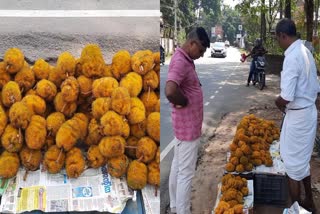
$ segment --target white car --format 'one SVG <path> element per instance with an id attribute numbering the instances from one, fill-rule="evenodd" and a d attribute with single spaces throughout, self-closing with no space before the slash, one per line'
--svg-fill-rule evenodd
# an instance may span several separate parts
<path id="1" fill-rule="evenodd" d="M 211 57 L 215 57 L 219 56 L 221 57 L 225 57 L 227 56 L 227 52 L 226 47 L 224 42 L 215 42 L 212 47 L 211 50 Z"/>

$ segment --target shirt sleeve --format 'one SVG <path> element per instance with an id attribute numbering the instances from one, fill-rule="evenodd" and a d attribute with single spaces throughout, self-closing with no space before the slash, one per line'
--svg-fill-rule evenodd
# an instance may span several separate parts
<path id="1" fill-rule="evenodd" d="M 280 86 L 281 88 L 281 92 L 280 96 L 284 99 L 288 101 L 293 101 L 295 96 L 296 88 L 297 83 L 300 71 L 301 68 L 295 60 L 285 60 L 283 67 L 283 71 L 281 73 L 281 82 Z"/>
<path id="2" fill-rule="evenodd" d="M 187 71 L 186 73 L 186 69 L 184 65 L 185 63 L 181 60 L 176 60 L 178 61 L 174 61 L 170 66 L 168 71 L 168 75 L 167 82 L 170 81 L 172 81 L 176 83 L 180 86 L 183 81 L 185 78 Z"/>

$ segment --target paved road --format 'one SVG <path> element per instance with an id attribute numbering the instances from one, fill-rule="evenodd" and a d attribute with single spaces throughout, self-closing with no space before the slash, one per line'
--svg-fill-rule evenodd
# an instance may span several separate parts
<path id="1" fill-rule="evenodd" d="M 38 58 L 54 58 L 64 51 L 69 51 L 78 58 L 85 44 L 91 43 L 95 43 L 99 44 L 103 51 L 106 62 L 110 64 L 112 55 L 117 51 L 121 49 L 127 49 L 131 53 L 141 49 L 150 49 L 157 52 L 159 48 L 159 16 L 137 17 L 102 17 L 65 17 L 54 18 L 26 17 L 20 17 L 18 13 L 16 17 L 0 17 L 0 58 L 2 58 L 5 50 L 11 47 L 18 47 L 22 49 L 27 57 L 34 61 Z M 36 0 L 30 1 L 12 0 L 0 1 L 0 10 L 15 12 L 10 10 L 85 10 L 144 10 L 148 11 L 153 10 L 159 10 L 159 1 L 145 1 L 139 0 L 133 1 L 127 0 L 123 1 L 107 0 L 109 1 L 95 0 L 50 1 Z"/>
<path id="2" fill-rule="evenodd" d="M 122 1 L 116 0 L 70 0 L 66 1 L 62 0 L 0 0 L 0 9 L 11 10 L 21 9 L 30 10 L 30 9 L 34 10 L 38 9 L 41 10 L 45 9 L 46 10 L 50 9 L 51 10 L 71 10 L 69 9 L 76 10 L 98 10 L 96 9 L 103 10 L 159 10 L 160 5 L 160 1 L 156 0 L 147 0 L 149 1 L 141 0 L 120 0 Z"/>
<path id="3" fill-rule="evenodd" d="M 229 48 L 227 58 L 210 58 L 210 49 L 206 52 L 204 57 L 195 61 L 197 72 L 203 88 L 204 96 L 204 111 L 203 134 L 203 143 L 214 134 L 214 129 L 218 124 L 222 116 L 226 113 L 245 108 L 244 97 L 256 94 L 258 89 L 244 87 L 245 85 L 249 67 L 248 64 L 243 64 L 239 62 L 240 54 L 238 50 L 234 48 Z M 172 145 L 170 143 L 173 137 L 169 104 L 162 92 L 161 97 L 161 210 L 165 210 L 169 203 L 168 192 L 168 180 L 173 153 Z M 164 65 L 161 69 L 161 88 L 164 89 L 165 81 L 168 69 L 168 65 Z"/>

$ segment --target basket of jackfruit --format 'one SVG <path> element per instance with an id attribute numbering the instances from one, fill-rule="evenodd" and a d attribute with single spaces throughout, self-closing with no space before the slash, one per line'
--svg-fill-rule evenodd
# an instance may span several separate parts
<path id="1" fill-rule="evenodd" d="M 273 158 L 270 152 L 270 148 L 275 140 L 278 140 L 280 135 L 280 129 L 276 125 L 274 121 L 267 120 L 257 117 L 251 113 L 250 115 L 244 116 L 237 127 L 236 133 L 232 142 L 229 146 L 230 152 L 227 156 L 227 163 L 225 167 L 225 172 L 234 173 L 245 173 L 252 172 L 255 167 L 262 165 L 269 167 L 273 166 Z"/>
<path id="2" fill-rule="evenodd" d="M 58 56 L 56 64 L 52 65 L 43 59 L 38 59 L 31 65 L 26 62 L 24 52 L 17 48 L 10 48 L 4 54 L 3 60 L 0 64 L 0 132 L 2 152 L 0 156 L 0 177 L 6 179 L 14 177 L 22 166 L 28 171 L 38 170 L 42 163 L 47 172 L 53 174 L 58 173 L 65 168 L 68 178 L 78 178 L 86 168 L 97 168 L 107 165 L 109 175 L 119 178 L 123 176 L 127 177 L 128 186 L 134 189 L 141 189 L 148 183 L 156 186 L 160 185 L 160 98 L 159 93 L 160 53 L 147 50 L 139 50 L 132 55 L 126 50 L 120 50 L 113 56 L 111 64 L 106 64 L 100 47 L 95 44 L 88 44 L 82 49 L 81 56 L 77 58 L 68 52 L 63 52 Z"/>

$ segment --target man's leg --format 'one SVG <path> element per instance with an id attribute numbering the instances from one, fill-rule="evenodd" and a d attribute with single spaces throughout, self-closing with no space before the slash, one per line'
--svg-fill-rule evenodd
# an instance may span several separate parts
<path id="1" fill-rule="evenodd" d="M 182 142 L 178 145 L 179 151 L 179 161 L 177 183 L 177 197 L 176 202 L 177 214 L 190 214 L 191 212 L 190 208 L 191 202 L 191 189 L 192 179 L 194 175 L 198 153 L 198 149 L 200 142 L 200 138 L 196 140 L 191 142 L 187 141 Z"/>
<path id="2" fill-rule="evenodd" d="M 292 179 L 289 176 L 289 190 L 292 202 L 293 204 L 296 200 L 299 204 L 301 204 L 300 191 L 300 182 Z"/>
<path id="3" fill-rule="evenodd" d="M 303 207 L 304 205 L 306 209 L 308 209 L 313 210 L 315 207 L 313 199 L 312 191 L 311 186 L 311 176 L 309 176 L 305 178 L 304 177 L 303 182 L 306 196 L 304 201 L 302 205 Z"/>
<path id="4" fill-rule="evenodd" d="M 250 70 L 247 82 L 247 86 L 249 86 L 250 82 L 252 79 L 252 78 L 254 71 L 255 68 L 254 61 L 253 59 L 250 66 Z"/>
<path id="5" fill-rule="evenodd" d="M 174 152 L 174 156 L 172 161 L 170 173 L 169 178 L 169 188 L 170 206 L 171 212 L 176 212 L 176 204 L 177 190 L 176 192 L 177 186 L 177 182 L 178 164 L 178 159 L 179 157 L 178 150 L 177 146 L 179 141 L 175 138 L 171 141 L 175 143 Z"/>

